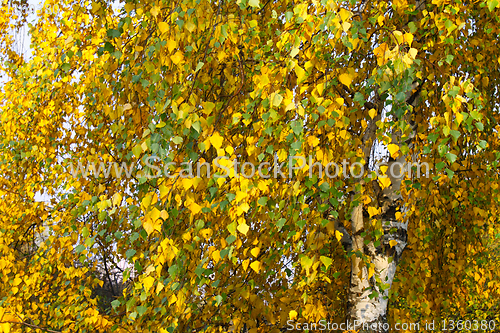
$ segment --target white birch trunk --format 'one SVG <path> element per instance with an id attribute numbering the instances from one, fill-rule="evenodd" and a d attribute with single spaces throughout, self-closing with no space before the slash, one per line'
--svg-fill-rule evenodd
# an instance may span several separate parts
<path id="1" fill-rule="evenodd" d="M 347 251 L 351 250 L 354 254 L 351 258 L 351 274 L 347 315 L 347 319 L 354 329 L 360 332 L 389 332 L 389 326 L 387 321 L 388 299 L 398 264 L 407 243 L 407 223 L 404 222 L 405 208 L 400 192 L 401 188 L 401 183 L 405 175 L 399 166 L 406 166 L 406 156 L 399 156 L 396 160 L 392 159 L 387 163 L 388 169 L 387 174 L 391 181 L 391 185 L 382 191 L 379 188 L 378 205 L 381 209 L 381 213 L 376 218 L 381 220 L 384 234 L 379 239 L 380 243 L 376 246 L 373 240 L 365 244 L 363 234 L 368 217 L 361 202 L 353 209 L 351 219 L 351 235 L 341 225 L 337 228 L 343 233 L 343 238 L 349 238 L 343 244 Z M 402 139 L 403 135 L 399 130 L 393 132 L 392 142 L 400 147 L 406 144 L 410 144 L 417 127 L 413 125 L 409 137 Z M 366 157 L 373 144 L 375 135 L 375 129 L 368 129 L 363 139 L 363 148 Z M 407 101 L 411 100 L 412 108 L 416 103 L 416 93 L 408 92 Z M 408 112 L 404 117 L 406 122 L 410 123 L 411 114 Z M 366 262 L 370 263 L 371 269 L 367 267 Z M 416 83 L 412 88 L 417 88 Z"/>

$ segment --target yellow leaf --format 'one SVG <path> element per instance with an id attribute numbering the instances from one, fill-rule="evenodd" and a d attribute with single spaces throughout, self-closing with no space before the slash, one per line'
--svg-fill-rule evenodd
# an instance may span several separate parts
<path id="1" fill-rule="evenodd" d="M 410 49 L 408 53 L 412 59 L 415 59 L 418 52 L 418 50 L 414 48 L 410 48 Z"/>
<path id="2" fill-rule="evenodd" d="M 347 32 L 350 28 L 351 27 L 351 23 L 345 22 L 342 23 L 342 28 L 344 32 Z"/>
<path id="3" fill-rule="evenodd" d="M 264 74 L 260 76 L 260 80 L 258 86 L 258 88 L 262 88 L 269 84 L 270 82 L 269 78 L 267 74 Z"/>
<path id="4" fill-rule="evenodd" d="M 161 214 L 159 210 L 155 207 L 154 207 L 149 214 L 149 217 L 154 221 L 158 220 L 159 219 Z"/>
<path id="5" fill-rule="evenodd" d="M 305 113 L 305 109 L 301 106 L 303 105 L 299 105 L 297 109 L 297 113 L 301 116 L 304 117 Z"/>
<path id="6" fill-rule="evenodd" d="M 260 8 L 260 1 L 258 0 L 249 0 L 248 5 L 255 8 Z"/>
<path id="7" fill-rule="evenodd" d="M 165 285 L 161 282 L 159 282 L 157 283 L 156 292 L 155 290 L 156 294 L 158 294 L 163 290 L 164 286 Z"/>
<path id="8" fill-rule="evenodd" d="M 378 209 L 374 207 L 368 207 L 368 212 L 370 217 L 377 215 L 379 213 L 379 209 Z"/>
<path id="9" fill-rule="evenodd" d="M 297 76 L 297 79 L 298 83 L 302 82 L 304 79 L 306 74 L 305 70 L 300 67 L 301 66 L 296 65 L 294 68 L 295 72 Z"/>
<path id="10" fill-rule="evenodd" d="M 370 279 L 373 275 L 375 271 L 375 270 L 373 266 L 374 265 L 371 265 L 368 270 L 368 279 Z"/>
<path id="11" fill-rule="evenodd" d="M 160 22 L 159 24 L 158 22 L 158 27 L 161 33 L 165 33 L 168 29 L 169 28 L 169 24 L 165 22 Z"/>
<path id="12" fill-rule="evenodd" d="M 218 250 L 217 250 L 212 253 L 212 257 L 216 263 L 220 261 L 221 259 L 220 255 L 220 251 Z"/>
<path id="13" fill-rule="evenodd" d="M 249 229 L 249 226 L 245 223 L 241 224 L 239 224 L 237 228 L 237 230 L 244 234 L 245 235 L 246 235 Z"/>
<path id="14" fill-rule="evenodd" d="M 235 198 L 236 202 L 241 202 L 246 196 L 247 198 L 247 192 L 239 191 L 236 192 L 236 196 Z"/>
<path id="15" fill-rule="evenodd" d="M 201 206 L 194 202 L 192 202 L 189 206 L 190 211 L 194 214 L 192 215 L 194 215 L 198 214 L 201 210 Z"/>
<path id="16" fill-rule="evenodd" d="M 194 186 L 194 178 L 183 178 L 181 181 L 182 185 L 185 190 L 187 190 L 193 186 Z"/>
<path id="17" fill-rule="evenodd" d="M 189 32 L 193 32 L 195 30 L 196 26 L 197 25 L 193 24 L 190 20 L 189 22 L 187 22 L 185 26 L 186 28 Z"/>
<path id="18" fill-rule="evenodd" d="M 11 324 L 9 323 L 1 323 L 0 326 L 0 332 L 8 333 L 10 332 Z"/>
<path id="19" fill-rule="evenodd" d="M 384 25 L 384 19 L 385 19 L 384 15 L 379 15 L 377 19 L 378 22 L 381 27 Z"/>
<path id="20" fill-rule="evenodd" d="M 178 51 L 175 54 L 170 57 L 173 63 L 177 65 L 178 64 L 182 61 L 184 57 L 182 52 Z"/>
<path id="21" fill-rule="evenodd" d="M 168 300 L 168 304 L 170 305 L 174 304 L 177 300 L 177 298 L 175 294 L 172 294 Z"/>
<path id="22" fill-rule="evenodd" d="M 279 107 L 283 99 L 283 97 L 278 93 L 276 93 L 273 98 L 272 102 L 272 106 Z"/>
<path id="23" fill-rule="evenodd" d="M 308 271 L 310 269 L 314 262 L 313 259 L 315 258 L 311 258 L 307 256 L 302 256 L 302 258 L 300 259 L 302 267 Z"/>
<path id="24" fill-rule="evenodd" d="M 320 140 L 315 136 L 309 136 L 307 139 L 308 144 L 314 147 L 315 147 L 319 144 Z"/>
<path id="25" fill-rule="evenodd" d="M 295 108 L 295 104 L 296 103 L 292 102 L 290 103 L 286 106 L 285 111 L 287 111 L 291 110 Z"/>
<path id="26" fill-rule="evenodd" d="M 317 85 L 316 88 L 318 92 L 319 96 L 323 96 L 322 95 L 324 91 L 324 88 L 325 84 L 323 83 L 321 83 Z"/>
<path id="27" fill-rule="evenodd" d="M 155 267 L 153 265 L 149 265 L 146 269 L 145 271 L 145 275 L 149 275 L 151 272 L 155 271 Z"/>
<path id="28" fill-rule="evenodd" d="M 152 193 L 149 193 L 143 198 L 142 203 L 142 208 L 145 212 L 148 209 L 151 204 L 153 195 Z"/>
<path id="29" fill-rule="evenodd" d="M 170 53 L 174 52 L 173 51 L 177 46 L 177 44 L 175 40 L 169 39 L 167 42 L 167 48 Z"/>
<path id="30" fill-rule="evenodd" d="M 259 261 L 254 261 L 254 263 L 253 261 L 251 265 L 250 263 L 250 267 L 257 273 L 258 273 L 261 267 L 261 265 Z"/>
<path id="31" fill-rule="evenodd" d="M 144 141 L 141 145 L 141 147 L 142 151 L 146 152 L 148 150 L 148 146 L 146 141 Z"/>
<path id="32" fill-rule="evenodd" d="M 245 272 L 246 272 L 249 265 L 250 261 L 251 260 L 247 259 L 242 262 L 242 266 Z"/>
<path id="33" fill-rule="evenodd" d="M 399 151 L 399 146 L 395 144 L 389 144 L 388 147 L 388 149 L 390 153 L 393 158 L 398 156 L 397 152 Z"/>
<path id="34" fill-rule="evenodd" d="M 254 248 L 250 251 L 251 253 L 254 257 L 258 257 L 258 256 L 260 252 L 260 248 L 256 247 Z"/>
<path id="35" fill-rule="evenodd" d="M 395 244 L 396 246 L 398 242 L 395 240 L 390 240 L 389 243 L 391 247 L 391 248 L 395 246 Z"/>
<path id="36" fill-rule="evenodd" d="M 209 239 L 212 235 L 213 233 L 212 229 L 208 228 L 206 228 L 201 230 L 200 230 L 199 234 L 205 239 Z"/>
<path id="37" fill-rule="evenodd" d="M 146 291 L 150 291 L 149 290 L 152 286 L 154 283 L 154 278 L 150 276 L 147 276 L 143 281 L 143 285 Z"/>
<path id="38" fill-rule="evenodd" d="M 371 119 L 374 119 L 375 115 L 376 117 L 377 111 L 374 109 L 370 109 L 369 111 L 369 115 Z"/>
<path id="39" fill-rule="evenodd" d="M 337 230 L 335 230 L 335 236 L 338 241 L 340 241 L 342 238 L 342 233 L 341 233 Z"/>
<path id="40" fill-rule="evenodd" d="M 242 215 L 244 211 L 245 212 L 249 212 L 248 211 L 250 207 L 248 204 L 249 203 L 244 203 L 239 206 L 238 205 L 237 211 L 237 215 Z"/>
<path id="41" fill-rule="evenodd" d="M 464 118 L 464 116 L 459 112 L 457 112 L 456 115 L 456 120 L 458 124 L 459 125 L 460 125 Z"/>
<path id="42" fill-rule="evenodd" d="M 398 45 L 403 43 L 403 35 L 401 31 L 396 30 L 392 32 L 393 36 L 395 37 L 398 44 Z"/>
<path id="43" fill-rule="evenodd" d="M 112 200 L 113 206 L 117 206 L 121 203 L 122 199 L 122 197 L 120 193 L 115 193 L 112 198 Z"/>
<path id="44" fill-rule="evenodd" d="M 155 5 L 156 6 L 153 6 L 151 10 L 150 9 L 150 13 L 155 17 L 158 16 L 159 12 L 160 12 L 160 8 L 159 7 Z"/>
<path id="45" fill-rule="evenodd" d="M 346 21 L 348 20 L 351 15 L 351 12 L 343 8 L 341 8 L 339 13 L 341 20 L 345 22 Z"/>
<path id="46" fill-rule="evenodd" d="M 381 44 L 373 50 L 373 52 L 376 56 L 378 65 L 381 66 L 385 64 L 387 60 L 386 53 L 389 50 L 389 46 L 385 43 L 383 43 Z"/>
<path id="47" fill-rule="evenodd" d="M 404 41 L 407 42 L 410 47 L 411 47 L 411 45 L 413 41 L 413 35 L 410 33 L 405 33 L 404 36 Z"/>
<path id="48" fill-rule="evenodd" d="M 161 231 L 161 227 L 162 223 L 160 219 L 154 220 L 148 216 L 143 221 L 143 227 L 144 229 L 147 233 L 149 235 L 155 231 L 153 230 L 157 230 L 159 232 Z"/>
<path id="49" fill-rule="evenodd" d="M 290 320 L 294 320 L 298 318 L 297 317 L 298 314 L 295 310 L 291 310 L 289 313 L 289 318 Z"/>
<path id="50" fill-rule="evenodd" d="M 222 145 L 223 139 L 223 137 L 218 134 L 220 133 L 216 132 L 209 138 L 210 143 L 217 149 L 220 149 Z"/>
<path id="51" fill-rule="evenodd" d="M 378 178 L 380 183 L 381 183 L 382 187 L 382 189 L 386 188 L 391 185 L 391 181 L 390 181 L 389 177 L 385 176 L 386 177 L 380 177 Z"/>
<path id="52" fill-rule="evenodd" d="M 343 84 L 349 87 L 352 81 L 351 77 L 346 73 L 339 75 L 339 81 Z"/>
<path id="53" fill-rule="evenodd" d="M 15 286 L 19 285 L 22 281 L 22 279 L 18 277 L 15 277 L 13 283 L 14 287 Z"/>

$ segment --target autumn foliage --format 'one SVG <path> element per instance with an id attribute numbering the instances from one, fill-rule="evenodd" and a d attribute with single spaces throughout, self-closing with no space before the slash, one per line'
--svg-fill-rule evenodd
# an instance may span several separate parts
<path id="1" fill-rule="evenodd" d="M 0 9 L 0 68 L 4 76 L 0 93 L 0 332 L 281 332 L 288 323 L 341 322 L 353 319 L 353 277 L 370 283 L 365 299 L 384 301 L 384 290 L 388 291 L 388 323 L 458 320 L 496 321 L 496 330 L 500 325 L 499 171 L 500 4 L 496 1 L 324 1 L 250 0 L 109 1 L 45 0 L 29 26 L 30 51 L 21 55 L 12 47 L 19 22 L 19 3 L 6 1 Z M 399 161 L 427 163 L 430 175 L 408 176 L 397 187 L 376 161 Z M 337 175 L 319 174 L 319 164 L 363 165 L 363 177 Z M 382 280 L 375 253 L 398 265 L 394 279 Z M 114 167 L 93 173 L 75 169 L 91 165 L 134 167 L 129 178 Z M 202 165 L 200 177 L 183 177 L 184 165 Z M 402 228 L 397 234 L 385 227 L 388 216 Z M 283 174 L 274 172 L 282 164 Z"/>

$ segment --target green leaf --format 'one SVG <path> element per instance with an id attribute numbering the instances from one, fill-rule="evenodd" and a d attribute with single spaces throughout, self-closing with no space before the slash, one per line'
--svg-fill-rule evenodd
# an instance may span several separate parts
<path id="1" fill-rule="evenodd" d="M 120 37 L 121 33 L 119 30 L 114 29 L 110 29 L 108 30 L 107 31 L 107 36 L 111 38 L 116 38 Z"/>
<path id="2" fill-rule="evenodd" d="M 196 67 L 195 72 L 195 73 L 199 71 L 204 65 L 204 62 L 199 62 Z"/>
<path id="3" fill-rule="evenodd" d="M 64 63 L 61 67 L 62 70 L 67 73 L 68 72 L 70 71 L 71 67 L 72 66 L 68 63 Z"/>
<path id="4" fill-rule="evenodd" d="M 82 237 L 86 238 L 87 237 L 89 236 L 89 229 L 87 227 L 83 227 L 81 231 Z"/>
<path id="5" fill-rule="evenodd" d="M 140 144 L 137 144 L 132 150 L 133 153 L 135 157 L 139 158 L 142 152 L 142 148 Z"/>
<path id="6" fill-rule="evenodd" d="M 328 269 L 328 267 L 332 264 L 333 260 L 331 258 L 323 256 L 321 256 L 320 259 L 320 261 L 324 264 L 327 269 Z"/>
<path id="7" fill-rule="evenodd" d="M 263 206 L 265 206 L 267 204 L 268 198 L 266 197 L 262 197 L 258 199 L 258 204 L 259 204 Z"/>
<path id="8" fill-rule="evenodd" d="M 128 249 L 130 250 L 127 250 L 125 254 L 128 259 L 129 259 L 135 255 L 136 254 L 136 250 L 132 249 Z"/>
<path id="9" fill-rule="evenodd" d="M 94 243 L 94 238 L 87 238 L 85 241 L 85 245 L 89 246 L 89 247 L 93 245 Z"/>
<path id="10" fill-rule="evenodd" d="M 330 188 L 330 185 L 326 182 L 324 182 L 318 187 L 322 190 L 320 191 L 327 192 L 328 192 Z"/>
<path id="11" fill-rule="evenodd" d="M 454 163 L 456 161 L 457 157 L 456 155 L 451 153 L 448 153 L 445 155 L 448 161 L 450 161 L 450 163 Z"/>
<path id="12" fill-rule="evenodd" d="M 119 306 L 121 305 L 119 304 L 121 304 L 119 300 L 115 300 L 111 302 L 112 307 L 115 308 Z"/>
<path id="13" fill-rule="evenodd" d="M 439 134 L 437 133 L 433 133 L 435 134 L 429 134 L 428 137 L 429 141 L 433 143 L 436 142 L 436 141 L 439 136 Z"/>
<path id="14" fill-rule="evenodd" d="M 85 251 L 85 246 L 82 244 L 81 244 L 77 246 L 76 245 L 75 252 L 78 254 L 82 252 L 84 249 Z"/>
<path id="15" fill-rule="evenodd" d="M 301 121 L 295 121 L 291 123 L 292 131 L 293 129 L 294 134 L 298 136 L 303 130 L 303 125 Z"/>
<path id="16" fill-rule="evenodd" d="M 496 7 L 497 7 L 499 2 L 497 1 L 499 0 L 493 0 L 488 2 L 488 8 L 491 13 Z"/>
<path id="17" fill-rule="evenodd" d="M 227 241 L 228 245 L 232 244 L 236 239 L 236 236 L 232 235 L 228 236 L 226 239 L 226 243 Z"/>
<path id="18" fill-rule="evenodd" d="M 139 315 L 140 316 L 144 315 L 148 308 L 146 307 L 148 306 L 141 305 L 143 306 L 138 306 L 137 309 L 137 311 Z"/>
<path id="19" fill-rule="evenodd" d="M 417 30 L 416 24 L 414 22 L 410 22 L 409 21 L 408 26 L 410 30 L 410 34 L 411 32 L 412 34 L 416 32 Z"/>
<path id="20" fill-rule="evenodd" d="M 200 265 L 199 264 L 195 270 L 195 274 L 199 277 L 201 277 L 201 276 L 205 270 L 201 264 Z"/>
<path id="21" fill-rule="evenodd" d="M 281 218 L 276 222 L 276 226 L 278 227 L 278 231 L 279 229 L 280 231 L 286 222 L 286 219 L 285 218 Z"/>
<path id="22" fill-rule="evenodd" d="M 460 132 L 456 130 L 450 130 L 450 133 L 453 138 L 455 142 L 457 141 L 460 135 Z"/>
<path id="23" fill-rule="evenodd" d="M 436 169 L 439 171 L 443 169 L 446 165 L 446 163 L 442 161 L 438 162 L 436 165 Z"/>
<path id="24" fill-rule="evenodd" d="M 172 138 L 172 142 L 174 142 L 176 144 L 181 144 L 183 142 L 183 138 L 178 136 L 176 136 Z"/>

